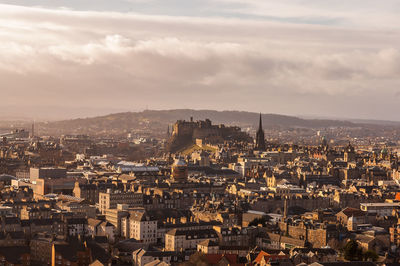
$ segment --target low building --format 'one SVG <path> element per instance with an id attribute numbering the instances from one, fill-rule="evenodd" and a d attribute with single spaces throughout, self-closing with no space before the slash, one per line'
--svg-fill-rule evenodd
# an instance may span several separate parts
<path id="1" fill-rule="evenodd" d="M 106 236 L 107 238 L 110 242 L 114 242 L 115 238 L 115 233 L 114 235 L 115 230 L 115 226 L 110 223 L 110 222 L 94 219 L 88 218 L 87 234 L 94 237 L 97 236 Z"/>
<path id="2" fill-rule="evenodd" d="M 192 250 L 196 250 L 198 244 L 205 240 L 211 240 L 217 242 L 218 240 L 218 236 L 216 231 L 208 229 L 198 230 L 182 230 L 174 229 L 170 231 L 165 235 L 165 250 L 169 251 Z"/>
<path id="3" fill-rule="evenodd" d="M 206 254 L 218 254 L 219 252 L 219 246 L 217 242 L 208 239 L 201 242 L 197 245 L 197 251 Z"/>

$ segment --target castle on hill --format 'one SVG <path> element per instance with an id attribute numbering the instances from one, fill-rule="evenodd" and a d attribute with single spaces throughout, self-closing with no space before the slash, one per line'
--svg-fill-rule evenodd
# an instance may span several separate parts
<path id="1" fill-rule="evenodd" d="M 173 126 L 172 134 L 168 142 L 168 150 L 171 152 L 175 152 L 187 146 L 195 143 L 197 139 L 201 139 L 204 143 L 217 144 L 222 143 L 226 140 L 248 141 L 251 140 L 250 136 L 246 133 L 241 131 L 241 128 L 236 126 L 228 126 L 228 127 L 223 124 L 217 125 L 213 125 L 209 119 L 194 121 L 192 116 L 189 121 L 182 120 L 178 120 Z"/>

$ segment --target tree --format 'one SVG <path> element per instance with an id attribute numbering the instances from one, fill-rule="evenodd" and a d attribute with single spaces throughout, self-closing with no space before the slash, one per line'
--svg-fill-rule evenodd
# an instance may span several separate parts
<path id="1" fill-rule="evenodd" d="M 264 226 L 264 225 L 271 220 L 271 217 L 266 215 L 265 215 L 260 218 L 256 218 L 249 223 L 249 226 L 259 226 L 257 225 L 261 224 Z"/>
<path id="2" fill-rule="evenodd" d="M 344 257 L 346 260 L 353 261 L 357 261 L 362 260 L 363 254 L 362 255 L 362 250 L 358 245 L 358 243 L 354 240 L 349 240 L 344 247 Z"/>
<path id="3" fill-rule="evenodd" d="M 205 255 L 199 252 L 196 252 L 190 256 L 189 261 L 183 263 L 180 265 L 187 266 L 206 266 L 208 265 L 206 259 L 205 260 Z"/>
<path id="4" fill-rule="evenodd" d="M 379 256 L 378 255 L 375 251 L 371 250 L 369 250 L 365 252 L 363 256 L 365 261 L 374 261 L 374 262 L 378 260 Z"/>
<path id="5" fill-rule="evenodd" d="M 335 238 L 333 238 L 329 240 L 327 244 L 329 244 L 327 245 L 333 249 L 342 251 L 344 246 L 343 242 L 342 242 Z"/>

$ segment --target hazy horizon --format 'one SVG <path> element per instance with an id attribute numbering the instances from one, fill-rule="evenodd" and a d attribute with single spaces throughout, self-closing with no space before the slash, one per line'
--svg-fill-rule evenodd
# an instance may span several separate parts
<path id="1" fill-rule="evenodd" d="M 90 117 L 112 113 L 150 109 L 187 109 L 235 110 L 289 115 L 349 119 L 371 119 L 399 121 L 400 77 L 400 2 L 395 0 L 378 1 L 368 0 L 339 1 L 295 0 L 268 1 L 246 0 L 205 0 L 201 1 L 165 0 L 58 0 L 0 0 L 0 69 L 2 105 L 0 119 L 7 117 L 24 117 L 29 119 L 50 120 Z"/>
<path id="2" fill-rule="evenodd" d="M 69 115 L 62 115 L 58 116 L 53 114 L 45 115 L 47 108 L 46 110 L 42 110 L 42 116 L 39 115 L 35 116 L 23 115 L 25 114 L 11 116 L 0 114 L 0 122 L 16 122 L 29 123 L 34 122 L 38 123 L 49 122 L 65 121 L 79 119 L 86 119 L 95 118 L 126 113 L 132 113 L 150 111 L 161 111 L 159 112 L 167 111 L 180 110 L 205 111 L 228 112 L 248 112 L 258 114 L 259 112 L 248 111 L 244 110 L 222 109 L 220 110 L 199 108 L 201 109 L 187 108 L 154 109 L 121 110 L 116 110 L 113 112 L 104 111 L 93 109 L 84 109 L 87 111 L 84 115 L 78 110 L 76 110 L 75 114 Z M 400 123 L 400 120 L 380 119 L 373 119 L 353 117 L 323 116 L 309 114 L 302 115 L 296 114 L 270 113 L 260 112 L 263 115 L 278 115 L 290 117 L 295 117 L 307 120 L 330 120 L 357 122 L 367 123 L 370 122 L 395 123 Z M 183 119 L 189 119 L 190 115 L 188 113 L 188 117 Z M 202 119 L 204 118 L 195 117 L 195 119 Z"/>

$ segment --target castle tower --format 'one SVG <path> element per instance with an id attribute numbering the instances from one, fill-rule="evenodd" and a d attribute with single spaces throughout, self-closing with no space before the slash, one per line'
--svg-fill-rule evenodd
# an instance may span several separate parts
<path id="1" fill-rule="evenodd" d="M 259 127 L 256 134 L 256 141 L 255 150 L 257 150 L 261 151 L 266 150 L 266 146 L 264 132 L 262 126 L 262 117 L 260 112 L 259 125 Z"/>

